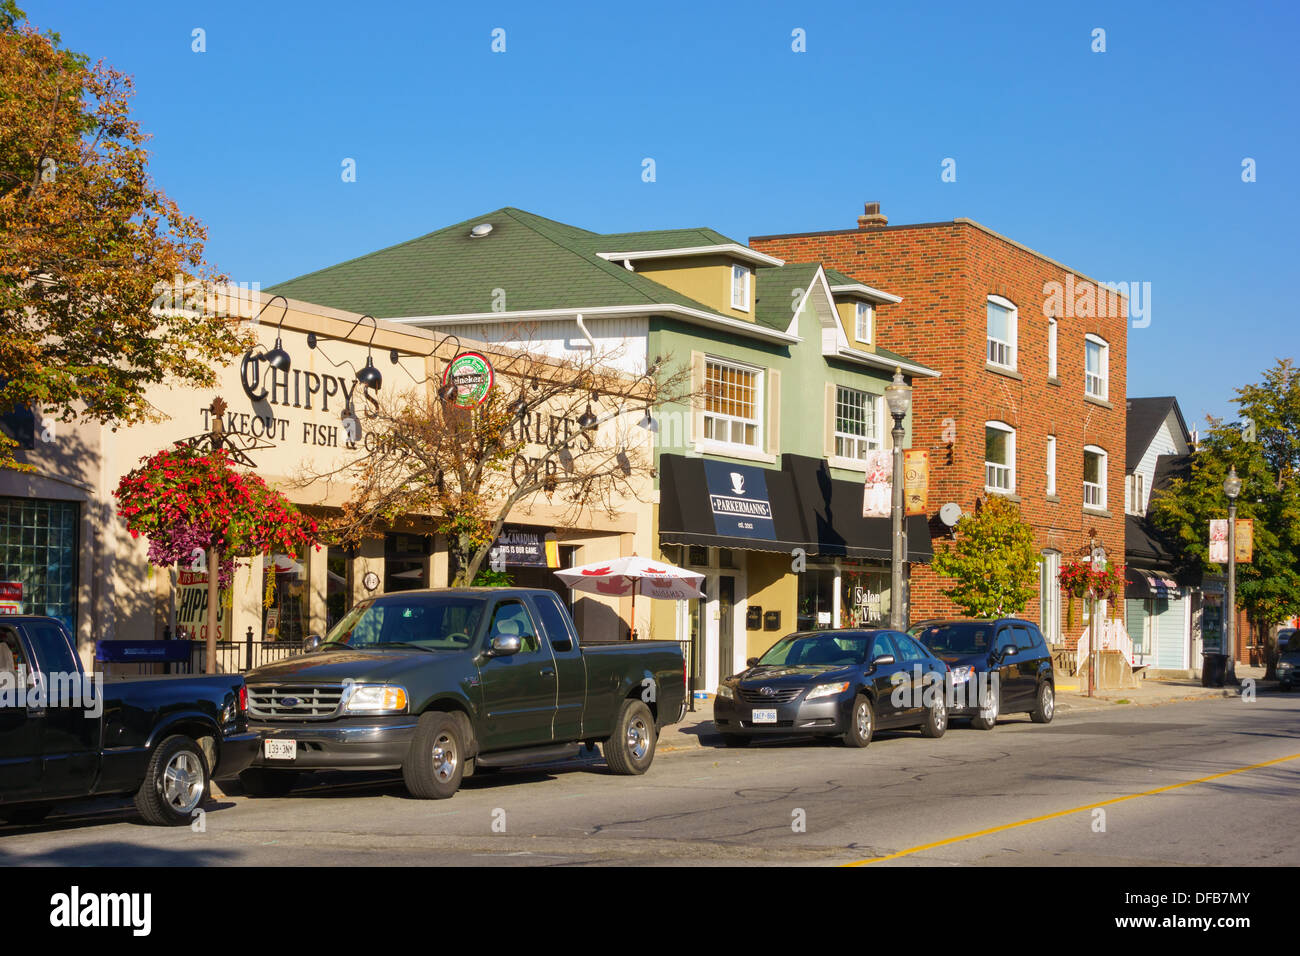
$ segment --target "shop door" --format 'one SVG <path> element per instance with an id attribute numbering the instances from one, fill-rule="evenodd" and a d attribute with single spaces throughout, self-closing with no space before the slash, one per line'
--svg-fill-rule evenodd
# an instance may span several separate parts
<path id="1" fill-rule="evenodd" d="M 735 576 L 722 574 L 718 578 L 717 619 L 718 625 L 718 681 L 735 672 L 734 638 Z"/>

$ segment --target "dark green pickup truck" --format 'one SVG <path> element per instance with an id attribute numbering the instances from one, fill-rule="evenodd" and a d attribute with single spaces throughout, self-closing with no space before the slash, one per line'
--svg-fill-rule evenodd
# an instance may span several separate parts
<path id="1" fill-rule="evenodd" d="M 600 743 L 609 769 L 618 774 L 641 774 L 651 765 L 660 727 L 680 720 L 686 705 L 684 661 L 680 646 L 672 640 L 580 644 L 565 604 L 550 590 L 513 588 L 466 588 L 410 591 L 376 597 L 358 604 L 313 651 L 248 673 L 250 726 L 263 738 L 257 758 L 241 778 L 249 794 L 278 796 L 292 788 L 297 771 L 401 769 L 409 793 L 422 798 L 449 798 L 475 769 L 546 762 L 578 754 L 581 745 Z"/>

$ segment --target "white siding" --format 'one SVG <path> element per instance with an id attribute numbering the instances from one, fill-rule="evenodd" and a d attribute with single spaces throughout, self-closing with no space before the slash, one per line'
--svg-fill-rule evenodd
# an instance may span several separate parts
<path id="1" fill-rule="evenodd" d="M 437 334 L 454 334 L 464 343 L 473 342 L 524 349 L 543 355 L 558 357 L 590 354 L 591 346 L 573 319 L 548 319 L 527 321 L 504 320 L 498 323 L 471 323 L 425 327 Z M 644 371 L 647 363 L 648 320 L 644 317 L 587 318 L 584 323 L 596 344 L 599 353 L 610 357 L 610 364 L 623 371 L 638 374 Z"/>
<path id="2" fill-rule="evenodd" d="M 1142 500 L 1133 510 L 1140 513 L 1145 513 L 1149 505 L 1151 486 L 1155 471 L 1157 458 L 1163 455 L 1182 455 L 1189 451 L 1188 445 L 1183 441 L 1173 409 L 1160 427 L 1143 455 L 1134 472 L 1143 476 L 1143 493 Z"/>

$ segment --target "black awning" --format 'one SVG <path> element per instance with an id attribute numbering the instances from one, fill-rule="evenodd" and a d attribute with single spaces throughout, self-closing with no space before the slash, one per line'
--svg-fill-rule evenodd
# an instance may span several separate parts
<path id="1" fill-rule="evenodd" d="M 696 545 L 789 553 L 799 547 L 810 555 L 889 560 L 892 555 L 892 526 L 889 518 L 864 518 L 862 514 L 863 488 L 858 482 L 831 479 L 825 460 L 784 454 L 782 470 L 760 469 L 767 485 L 773 526 L 771 537 L 748 537 L 718 532 L 703 459 L 674 455 L 660 456 L 659 536 L 662 543 Z M 929 562 L 933 556 L 928 522 L 924 516 L 907 517 L 908 561 Z"/>
<path id="2" fill-rule="evenodd" d="M 1125 589 L 1125 598 L 1148 599 L 1146 598 L 1165 599 L 1178 596 L 1179 585 L 1173 578 L 1161 571 L 1136 568 L 1130 566 L 1125 569 L 1126 584 Z"/>
<path id="3" fill-rule="evenodd" d="M 662 543 L 696 545 L 790 553 L 795 548 L 808 549 L 808 537 L 801 520 L 792 479 L 784 472 L 762 469 L 771 511 L 772 537 L 749 537 L 718 532 L 711 501 L 704 459 L 662 454 L 660 458 L 660 489 L 659 534 Z"/>
<path id="4" fill-rule="evenodd" d="M 892 523 L 889 517 L 863 517 L 863 486 L 860 482 L 832 479 L 826 460 L 788 454 L 783 456 L 783 468 L 793 476 L 797 495 L 801 505 L 803 524 L 810 529 L 811 553 L 822 555 L 889 560 L 892 556 Z M 908 561 L 928 563 L 934 555 L 926 516 L 910 516 L 905 519 Z"/>

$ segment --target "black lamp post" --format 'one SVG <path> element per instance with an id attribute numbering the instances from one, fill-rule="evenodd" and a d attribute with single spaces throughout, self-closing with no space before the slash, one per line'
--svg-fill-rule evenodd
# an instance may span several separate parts
<path id="1" fill-rule="evenodd" d="M 904 503 L 904 485 L 903 443 L 905 436 L 903 422 L 910 408 L 912 397 L 912 389 L 903 379 L 900 368 L 896 368 L 893 379 L 885 390 L 885 399 L 894 423 L 891 434 L 893 447 L 893 465 L 891 515 L 892 529 L 890 620 L 890 627 L 895 630 L 905 630 L 907 623 L 903 595 L 903 566 L 906 559 L 906 536 L 903 519 Z"/>

